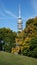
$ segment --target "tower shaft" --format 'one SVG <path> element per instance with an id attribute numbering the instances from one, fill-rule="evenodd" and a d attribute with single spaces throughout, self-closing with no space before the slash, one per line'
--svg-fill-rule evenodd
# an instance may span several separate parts
<path id="1" fill-rule="evenodd" d="M 18 31 L 22 31 L 23 27 L 23 24 L 21 14 L 21 10 L 19 5 L 19 12 L 18 21 L 17 26 L 18 24 Z"/>

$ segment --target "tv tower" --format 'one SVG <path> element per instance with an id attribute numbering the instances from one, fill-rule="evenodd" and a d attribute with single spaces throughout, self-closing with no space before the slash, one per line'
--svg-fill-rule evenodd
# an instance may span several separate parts
<path id="1" fill-rule="evenodd" d="M 20 31 L 21 32 L 23 28 L 23 24 L 21 14 L 21 10 L 19 5 L 19 12 L 18 21 L 17 26 L 18 24 L 18 31 Z"/>

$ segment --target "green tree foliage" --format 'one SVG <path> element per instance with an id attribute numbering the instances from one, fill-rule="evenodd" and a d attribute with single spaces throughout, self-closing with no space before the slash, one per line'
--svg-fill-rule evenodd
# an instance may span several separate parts
<path id="1" fill-rule="evenodd" d="M 24 46 L 22 50 L 22 54 L 25 55 L 33 57 L 36 57 L 37 59 L 37 17 L 35 18 L 34 18 L 27 20 L 25 29 L 22 31 L 23 35 L 23 42 L 24 40 L 23 44 Z"/>
<path id="2" fill-rule="evenodd" d="M 28 45 L 30 46 L 28 48 L 26 47 L 23 48 L 22 53 L 24 55 L 33 57 L 37 58 L 37 37 L 33 37 L 30 41 Z"/>
<path id="3" fill-rule="evenodd" d="M 14 32 L 8 28 L 0 28 L 0 39 L 1 39 L 5 42 L 4 46 L 3 46 L 5 51 L 11 52 L 11 48 L 15 46 L 15 37 L 17 36 L 16 32 Z M 1 47 L 1 46 L 0 45 L 0 47 Z"/>

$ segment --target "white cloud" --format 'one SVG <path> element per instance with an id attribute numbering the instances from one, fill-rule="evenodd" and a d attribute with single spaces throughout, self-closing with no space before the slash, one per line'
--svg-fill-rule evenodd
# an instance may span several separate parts
<path id="1" fill-rule="evenodd" d="M 10 17 L 6 16 L 0 16 L 0 20 L 6 20 L 4 19 L 8 20 L 13 18 L 9 16 Z M 16 19 L 16 18 L 15 17 L 15 19 Z"/>
<path id="2" fill-rule="evenodd" d="M 5 14 L 4 13 L 0 11 L 0 16 L 5 16 Z"/>
<path id="3" fill-rule="evenodd" d="M 0 16 L 2 16 L 2 17 L 3 18 L 0 18 L 1 19 L 11 19 L 13 17 L 17 19 L 18 17 L 11 12 L 12 11 L 4 10 L 4 12 L 0 12 Z M 8 15 L 10 17 L 3 17 L 3 16 L 5 16 Z"/>
<path id="4" fill-rule="evenodd" d="M 4 6 L 2 0 L 0 0 L 0 16 L 5 16 L 4 10 Z"/>
<path id="5" fill-rule="evenodd" d="M 31 4 L 33 9 L 34 9 L 36 15 L 37 13 L 37 0 L 31 0 Z"/>
<path id="6" fill-rule="evenodd" d="M 11 16 L 15 18 L 19 18 L 10 11 L 6 10 L 5 11 L 6 14 Z"/>
<path id="7" fill-rule="evenodd" d="M 0 20 L 7 19 L 7 18 L 0 17 Z"/>
<path id="8" fill-rule="evenodd" d="M 5 6 L 3 1 L 1 0 L 0 3 L 0 10 L 3 12 L 0 12 L 0 15 L 3 16 L 9 15 L 11 18 L 11 16 L 15 18 L 16 18 L 18 17 L 14 14 L 12 14 L 14 13 L 8 10 L 6 10 Z M 4 18 L 0 18 L 1 19 L 6 19 Z M 8 18 L 7 17 L 7 19 L 8 19 Z"/>

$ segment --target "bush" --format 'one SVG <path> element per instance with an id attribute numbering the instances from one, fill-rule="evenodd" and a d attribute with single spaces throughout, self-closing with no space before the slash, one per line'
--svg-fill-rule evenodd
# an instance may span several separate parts
<path id="1" fill-rule="evenodd" d="M 24 50 L 23 55 L 27 56 L 25 55 L 27 55 L 27 50 Z"/>
<path id="2" fill-rule="evenodd" d="M 37 48 L 35 48 L 32 52 L 31 56 L 32 54 L 32 58 L 33 57 L 37 58 Z"/>
<path id="3" fill-rule="evenodd" d="M 31 57 L 32 53 L 32 51 L 29 51 L 27 56 Z"/>

